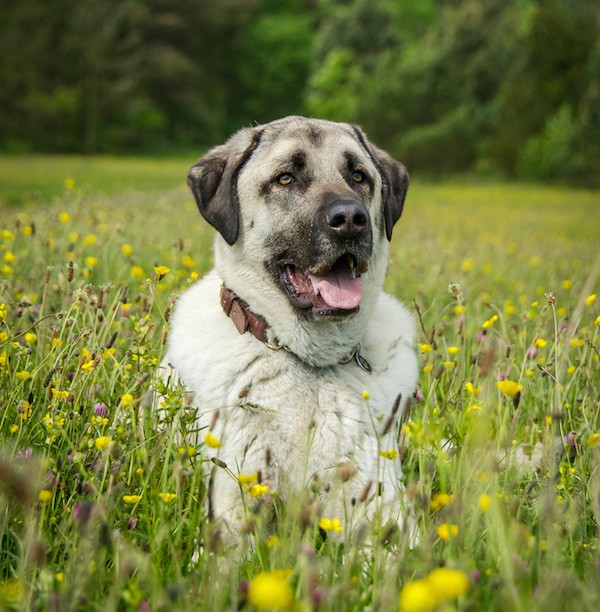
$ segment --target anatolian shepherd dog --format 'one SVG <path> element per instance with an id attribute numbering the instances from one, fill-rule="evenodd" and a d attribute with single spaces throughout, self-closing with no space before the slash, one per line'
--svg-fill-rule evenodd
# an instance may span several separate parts
<path id="1" fill-rule="evenodd" d="M 180 380 L 197 410 L 198 442 L 211 432 L 222 445 L 205 448 L 210 461 L 209 505 L 212 515 L 235 533 L 241 528 L 246 492 L 231 474 L 256 474 L 261 485 L 281 498 L 306 490 L 321 507 L 320 516 L 340 519 L 345 532 L 380 508 L 384 522 L 391 519 L 405 525 L 398 440 L 402 410 L 414 393 L 417 381 L 416 330 L 410 311 L 382 290 L 392 229 L 402 213 L 409 180 L 404 166 L 370 143 L 358 126 L 300 117 L 289 117 L 263 125 L 243 129 L 199 160 L 189 171 L 188 181 L 202 215 L 218 231 L 214 245 L 215 268 L 180 296 L 173 311 L 167 354 L 161 367 L 163 380 Z"/>

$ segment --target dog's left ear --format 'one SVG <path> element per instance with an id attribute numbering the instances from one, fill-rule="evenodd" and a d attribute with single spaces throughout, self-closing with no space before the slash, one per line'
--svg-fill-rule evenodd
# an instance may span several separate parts
<path id="1" fill-rule="evenodd" d="M 198 208 L 205 219 L 218 230 L 228 244 L 233 245 L 238 238 L 240 221 L 240 209 L 237 190 L 237 179 L 241 169 L 258 145 L 262 131 L 252 128 L 246 128 L 236 133 L 224 144 L 214 148 L 192 166 L 187 174 L 187 183 L 195 198 Z"/>
<path id="2" fill-rule="evenodd" d="M 382 189 L 383 193 L 383 198 L 384 214 L 386 226 L 386 233 L 388 241 L 391 241 L 393 227 L 400 217 L 402 213 L 409 184 L 409 177 L 406 169 L 404 165 L 390 157 L 387 153 L 373 146 L 374 152 L 374 156 L 379 170 L 382 176 L 383 185 Z"/>
<path id="3" fill-rule="evenodd" d="M 382 195 L 387 239 L 391 241 L 393 227 L 402 214 L 405 199 L 409 184 L 409 177 L 405 166 L 392 158 L 389 154 L 369 142 L 360 128 L 353 126 L 359 140 L 375 164 L 382 177 Z"/>

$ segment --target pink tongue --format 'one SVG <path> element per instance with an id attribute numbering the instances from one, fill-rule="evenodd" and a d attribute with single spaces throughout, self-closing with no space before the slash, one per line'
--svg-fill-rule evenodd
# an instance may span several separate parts
<path id="1" fill-rule="evenodd" d="M 328 306 L 333 308 L 350 310 L 356 308 L 360 303 L 362 296 L 362 279 L 358 277 L 354 279 L 349 269 L 335 268 L 324 276 L 309 275 L 315 291 L 319 293 Z"/>

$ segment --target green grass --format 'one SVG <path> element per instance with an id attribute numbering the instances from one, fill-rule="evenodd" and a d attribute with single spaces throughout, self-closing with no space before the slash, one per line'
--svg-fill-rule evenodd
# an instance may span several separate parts
<path id="1" fill-rule="evenodd" d="M 49 155 L 23 156 L 0 155 L 0 206 L 28 204 L 33 201 L 43 203 L 60 199 L 65 189 L 65 183 L 73 182 L 77 188 L 88 194 L 96 194 L 111 195 L 141 189 L 147 191 L 163 190 L 178 185 L 184 185 L 187 168 L 194 162 L 194 157 L 178 158 L 126 158 L 106 156 L 87 157 L 83 156 L 53 156 Z"/>
<path id="2" fill-rule="evenodd" d="M 414 183 L 393 240 L 387 289 L 414 307 L 419 319 L 422 369 L 419 391 L 403 431 L 405 483 L 420 535 L 412 550 L 406 536 L 373 524 L 361 536 L 346 534 L 346 544 L 319 535 L 319 513 L 308 513 L 304 499 L 278 505 L 278 540 L 267 537 L 263 512 L 248 515 L 255 524 L 236 551 L 224 548 L 206 517 L 202 465 L 211 455 L 209 447 L 184 448 L 172 431 L 158 429 L 155 415 L 141 409 L 165 340 L 173 296 L 211 268 L 211 230 L 203 223 L 182 183 L 189 160 L 79 160 L 75 158 L 11 158 L 9 169 L 1 160 L 0 195 L 13 205 L 0 208 L 0 330 L 0 608 L 99 610 L 254 608 L 248 600 L 248 586 L 274 604 L 293 599 L 292 609 L 397 610 L 401 591 L 405 610 L 569 610 L 596 610 L 600 605 L 598 518 L 600 512 L 599 309 L 598 291 L 599 193 L 509 184 Z M 523 386 L 512 398 L 495 385 L 502 377 Z M 181 411 L 181 393 L 166 392 L 166 412 Z M 542 455 L 530 465 L 519 465 L 517 459 L 532 448 Z M 152 268 L 161 264 L 171 270 L 160 280 Z M 460 573 L 432 573 L 440 566 Z"/>

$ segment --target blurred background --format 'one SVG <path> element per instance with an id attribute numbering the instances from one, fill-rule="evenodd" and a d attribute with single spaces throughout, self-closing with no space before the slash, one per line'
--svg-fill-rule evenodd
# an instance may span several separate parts
<path id="1" fill-rule="evenodd" d="M 236 129 L 294 113 L 354 122 L 363 126 L 369 137 L 421 175 L 467 172 L 495 177 L 564 182 L 586 186 L 600 186 L 600 2 L 593 0 L 169 0 L 0 0 L 0 151 L 7 153 L 57 152 L 163 155 L 202 150 L 222 141 Z"/>

